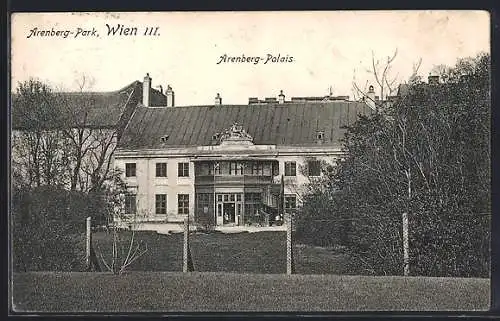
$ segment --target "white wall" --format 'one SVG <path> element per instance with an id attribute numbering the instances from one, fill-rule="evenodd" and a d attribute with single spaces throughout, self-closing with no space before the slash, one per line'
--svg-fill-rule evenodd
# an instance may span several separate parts
<path id="1" fill-rule="evenodd" d="M 167 194 L 167 214 L 171 220 L 182 220 L 182 216 L 178 216 L 178 194 L 189 194 L 189 201 L 190 205 L 189 212 L 191 217 L 194 212 L 194 206 L 195 202 L 194 195 L 194 164 L 187 158 L 123 158 L 115 157 L 115 167 L 123 170 L 123 178 L 129 187 L 131 191 L 137 193 L 137 211 L 139 215 L 143 215 L 153 219 L 166 219 L 165 215 L 156 215 L 155 210 L 155 194 Z M 178 162 L 189 162 L 189 177 L 178 177 Z M 125 163 L 133 163 L 136 162 L 136 177 L 125 177 Z M 167 177 L 156 177 L 156 163 L 167 163 Z"/>
<path id="2" fill-rule="evenodd" d="M 190 216 L 194 216 L 195 197 L 194 190 L 194 163 L 189 161 L 189 157 L 127 157 L 115 156 L 115 166 L 123 171 L 123 177 L 132 192 L 136 193 L 137 197 L 137 210 L 139 215 L 144 215 L 150 219 L 165 220 L 166 215 L 155 215 L 155 194 L 167 194 L 167 214 L 169 220 L 182 220 L 183 216 L 178 215 L 178 194 L 189 194 L 190 208 L 189 212 Z M 296 177 L 285 177 L 285 194 L 293 194 L 297 195 L 297 200 L 299 205 L 304 192 L 303 185 L 309 182 L 309 178 L 303 173 L 302 168 L 306 168 L 307 161 L 306 156 L 306 152 L 296 155 L 285 155 L 276 157 L 279 163 L 279 176 L 284 175 L 285 162 L 291 161 L 295 161 L 297 165 Z M 178 177 L 178 162 L 189 162 L 189 177 Z M 136 163 L 136 177 L 125 177 L 125 163 Z M 167 177 L 156 177 L 156 163 L 167 163 Z M 316 159 L 332 163 L 339 155 L 334 153 L 330 155 L 315 156 Z"/>

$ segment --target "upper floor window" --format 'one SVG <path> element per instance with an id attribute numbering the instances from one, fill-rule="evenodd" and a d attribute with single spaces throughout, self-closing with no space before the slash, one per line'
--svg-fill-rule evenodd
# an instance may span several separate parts
<path id="1" fill-rule="evenodd" d="M 264 173 L 264 164 L 261 162 L 253 162 L 252 165 L 252 175 L 263 175 Z"/>
<path id="2" fill-rule="evenodd" d="M 137 210 L 136 195 L 134 194 L 126 194 L 125 197 L 125 214 L 136 214 Z"/>
<path id="3" fill-rule="evenodd" d="M 292 161 L 293 162 L 285 162 L 285 171 L 284 175 L 287 176 L 296 176 L 296 162 Z"/>
<path id="4" fill-rule="evenodd" d="M 136 175 L 136 163 L 126 163 L 125 166 L 125 171 L 126 177 L 135 177 Z"/>
<path id="5" fill-rule="evenodd" d="M 167 177 L 167 163 L 156 163 L 156 177 Z"/>
<path id="6" fill-rule="evenodd" d="M 279 175 L 279 163 L 277 162 L 272 162 L 272 175 L 275 176 Z"/>
<path id="7" fill-rule="evenodd" d="M 183 163 L 178 163 L 178 177 L 189 177 L 189 163 L 185 162 Z"/>
<path id="8" fill-rule="evenodd" d="M 307 162 L 308 168 L 308 176 L 320 176 L 321 172 L 321 162 L 318 160 L 310 160 Z"/>
<path id="9" fill-rule="evenodd" d="M 221 175 L 222 172 L 221 167 L 222 167 L 220 163 L 214 163 L 214 174 L 217 175 Z"/>
<path id="10" fill-rule="evenodd" d="M 232 175 L 243 175 L 243 164 L 238 162 L 230 162 L 229 174 Z"/>
<path id="11" fill-rule="evenodd" d="M 178 194 L 178 214 L 189 214 L 189 194 Z"/>

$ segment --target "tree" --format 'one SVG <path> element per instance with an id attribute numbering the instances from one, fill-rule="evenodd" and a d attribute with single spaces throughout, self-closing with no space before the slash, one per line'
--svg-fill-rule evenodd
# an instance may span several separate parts
<path id="1" fill-rule="evenodd" d="M 409 233 L 411 273 L 416 275 L 451 276 L 488 276 L 489 271 L 490 155 L 489 137 L 490 133 L 489 118 L 490 110 L 489 55 L 482 54 L 474 58 L 462 59 L 449 71 L 451 75 L 447 83 L 435 85 L 418 82 L 410 83 L 408 93 L 398 98 L 394 104 L 368 117 L 362 117 L 352 126 L 348 128 L 343 144 L 349 156 L 338 167 L 338 172 L 328 181 L 331 191 L 326 196 L 333 205 L 333 220 L 344 214 L 350 218 L 349 235 L 346 242 L 355 258 L 364 266 L 367 273 L 386 274 L 401 274 L 403 270 L 403 241 L 401 216 L 405 212 L 409 221 Z"/>
<path id="2" fill-rule="evenodd" d="M 47 85 L 35 79 L 30 80 L 19 84 L 13 97 L 12 117 L 14 130 L 12 134 L 12 161 L 14 184 L 18 186 L 24 186 L 30 188 L 46 185 L 64 185 L 67 180 L 67 171 L 69 167 L 70 158 L 69 151 L 63 137 L 63 133 L 58 126 L 61 115 L 57 107 L 57 94 Z"/>
<path id="3" fill-rule="evenodd" d="M 84 224 L 86 216 L 91 216 L 94 222 L 104 223 L 112 228 L 115 249 L 117 244 L 118 231 L 114 219 L 123 213 L 123 196 L 126 192 L 126 187 L 120 179 L 120 174 L 112 169 L 112 158 L 121 124 L 103 126 L 96 122 L 96 112 L 102 117 L 107 117 L 103 113 L 101 94 L 84 91 L 88 83 L 86 77 L 82 77 L 80 84 L 80 91 L 76 93 L 56 92 L 50 86 L 34 79 L 19 84 L 13 99 L 12 109 L 14 130 L 12 144 L 14 188 L 19 196 L 12 199 L 13 207 L 17 210 L 13 212 L 15 226 L 13 236 L 19 257 L 24 263 L 39 255 L 24 248 L 22 244 L 37 244 L 29 249 L 49 247 L 51 246 L 60 250 L 60 246 L 55 246 L 54 240 L 58 240 L 72 250 L 79 245 L 69 242 L 80 237 L 74 235 L 72 227 Z M 73 262 L 74 256 L 69 252 L 60 256 L 62 264 L 48 265 L 47 260 L 43 260 L 42 268 L 61 270 L 70 268 L 62 263 Z M 143 249 L 131 251 L 136 245 L 133 235 L 126 259 L 119 272 L 144 253 Z M 77 220 L 71 219 L 66 215 L 59 215 L 61 211 L 75 211 L 74 203 L 82 205 L 76 212 L 81 214 L 80 209 L 84 209 L 85 215 Z M 18 210 L 35 195 L 40 196 L 45 202 L 27 210 Z M 120 91 L 118 101 L 129 101 L 133 91 Z M 27 263 L 24 269 L 39 269 Z M 57 202 L 62 208 L 49 207 Z M 83 196 L 85 203 L 77 203 Z M 60 262 L 53 256 L 49 256 L 53 261 Z M 39 194 L 40 189 L 48 193 Z M 58 216 L 57 220 L 53 220 L 53 215 Z M 113 272 L 117 271 L 113 264 Z"/>
<path id="4" fill-rule="evenodd" d="M 139 223 L 137 214 L 133 216 L 124 215 L 124 198 L 128 188 L 122 179 L 121 171 L 112 171 L 112 180 L 110 183 L 103 185 L 104 211 L 109 222 L 107 230 L 108 234 L 111 238 L 111 249 L 107 248 L 102 248 L 96 243 L 97 255 L 106 270 L 115 274 L 121 274 L 126 271 L 129 266 L 149 251 L 146 243 L 136 239 L 136 231 Z M 122 231 L 125 227 L 119 223 L 125 223 L 131 231 Z"/>
<path id="5" fill-rule="evenodd" d="M 96 123 L 96 111 L 103 111 L 103 101 L 100 94 L 86 91 L 89 83 L 88 77 L 82 76 L 78 82 L 79 88 L 78 92 L 71 93 L 55 91 L 49 86 L 38 80 L 32 79 L 18 85 L 16 93 L 13 98 L 12 110 L 14 127 L 12 144 L 13 164 L 13 174 L 16 184 L 32 187 L 44 185 L 68 185 L 70 190 L 93 191 L 98 191 L 110 177 L 113 153 L 116 147 L 120 124 L 102 126 Z M 130 93 L 124 92 L 119 95 L 127 95 Z"/>
<path id="6" fill-rule="evenodd" d="M 397 56 L 398 50 L 396 48 L 392 56 L 387 56 L 384 61 L 375 58 L 375 53 L 372 51 L 371 67 L 366 70 L 368 72 L 372 74 L 379 93 L 379 100 L 383 101 L 394 94 L 397 88 L 398 75 L 392 75 L 392 65 Z M 365 99 L 368 97 L 368 83 L 367 81 L 363 89 L 354 78 L 352 83 L 353 87 L 354 98 Z"/>
<path id="7" fill-rule="evenodd" d="M 103 109 L 103 106 L 99 106 L 99 94 L 87 91 L 92 85 L 92 79 L 85 75 L 81 75 L 77 82 L 79 90 L 75 93 L 60 93 L 58 97 L 60 101 L 59 105 L 62 112 L 63 118 L 61 116 L 63 132 L 67 141 L 68 147 L 71 151 L 71 158 L 70 189 L 96 192 L 103 188 L 103 184 L 109 179 L 111 179 L 111 172 L 112 158 L 116 145 L 119 128 L 118 123 L 115 127 L 105 126 L 99 126 L 95 124 L 95 113 L 98 108 Z"/>

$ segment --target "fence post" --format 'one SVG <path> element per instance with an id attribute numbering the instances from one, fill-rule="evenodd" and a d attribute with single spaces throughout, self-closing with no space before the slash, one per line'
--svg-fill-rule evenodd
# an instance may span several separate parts
<path id="1" fill-rule="evenodd" d="M 189 272 L 193 272 L 194 270 L 194 265 L 191 254 L 190 250 L 189 241 L 189 217 L 184 220 L 184 234 L 183 255 L 183 271 L 184 273 Z"/>
<path id="2" fill-rule="evenodd" d="M 403 242 L 403 256 L 404 272 L 404 276 L 409 276 L 410 272 L 409 255 L 409 246 L 408 225 L 408 213 L 404 212 L 402 216 Z"/>
<path id="3" fill-rule="evenodd" d="M 286 223 L 286 252 L 287 250 L 286 257 L 287 261 L 286 270 L 286 275 L 290 275 L 294 272 L 293 251 L 292 229 L 292 214 L 290 213 L 285 213 Z"/>
<path id="4" fill-rule="evenodd" d="M 91 218 L 90 216 L 86 218 L 86 267 L 89 272 L 91 269 Z"/>

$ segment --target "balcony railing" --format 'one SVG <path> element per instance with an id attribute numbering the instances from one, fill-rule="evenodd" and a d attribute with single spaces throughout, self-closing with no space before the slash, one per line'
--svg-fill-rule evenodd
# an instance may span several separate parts
<path id="1" fill-rule="evenodd" d="M 267 176 L 245 175 L 200 175 L 195 177 L 195 184 L 235 184 L 239 185 L 254 184 L 269 184 L 273 183 L 272 176 Z"/>

